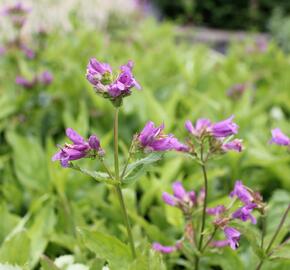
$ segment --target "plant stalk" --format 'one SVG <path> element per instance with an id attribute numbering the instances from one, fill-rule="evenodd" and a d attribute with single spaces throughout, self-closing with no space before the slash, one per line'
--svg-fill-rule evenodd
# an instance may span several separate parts
<path id="1" fill-rule="evenodd" d="M 275 240 L 284 224 L 286 220 L 288 214 L 290 210 L 290 204 L 289 204 L 285 212 L 282 217 L 280 222 L 271 240 L 265 252 L 266 254 L 266 256 L 268 256 L 271 248 Z M 258 265 L 256 269 L 256 270 L 260 270 L 264 262 L 263 258 Z"/>
<path id="2" fill-rule="evenodd" d="M 136 254 L 133 237 L 130 223 L 127 211 L 120 184 L 119 167 L 118 150 L 119 146 L 118 141 L 118 118 L 119 108 L 115 108 L 114 123 L 114 159 L 115 175 L 115 179 L 118 183 L 115 187 L 117 195 L 119 201 L 123 216 L 125 225 L 126 225 L 129 242 L 133 258 L 135 259 L 136 258 Z"/>

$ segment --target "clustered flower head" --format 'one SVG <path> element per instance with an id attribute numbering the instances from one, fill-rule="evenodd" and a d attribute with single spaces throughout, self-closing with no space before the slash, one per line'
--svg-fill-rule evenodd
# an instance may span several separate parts
<path id="1" fill-rule="evenodd" d="M 115 106 L 120 106 L 123 98 L 131 94 L 131 89 L 134 87 L 140 91 L 141 87 L 134 77 L 132 72 L 134 63 L 132 61 L 128 61 L 128 63 L 120 67 L 120 70 L 117 76 L 114 76 L 112 69 L 109 64 L 100 62 L 95 59 L 96 58 L 91 58 L 88 64 L 86 76 L 88 81 L 93 85 L 97 93 L 102 95 L 102 96 L 111 100 Z"/>
<path id="2" fill-rule="evenodd" d="M 17 84 L 25 88 L 26 89 L 30 89 L 38 85 L 44 85 L 46 86 L 51 84 L 53 80 L 53 76 L 50 71 L 45 71 L 35 76 L 31 79 L 28 79 L 22 76 L 17 76 L 15 80 L 16 84 Z"/>
<path id="3" fill-rule="evenodd" d="M 208 152 L 207 159 L 215 154 L 224 153 L 233 150 L 231 151 L 241 152 L 243 149 L 242 140 L 236 139 L 230 140 L 233 136 L 237 134 L 238 130 L 238 125 L 235 123 L 233 121 L 234 116 L 232 116 L 227 119 L 216 123 L 212 123 L 209 119 L 201 118 L 196 121 L 194 126 L 190 120 L 185 121 L 185 127 L 186 129 L 194 140 L 186 140 L 189 147 L 189 152 L 197 156 L 197 148 L 202 145 L 203 149 L 207 148 Z"/>
<path id="4" fill-rule="evenodd" d="M 102 157 L 104 156 L 104 150 L 101 148 L 100 141 L 97 136 L 91 135 L 87 141 L 75 131 L 71 128 L 67 128 L 66 133 L 67 137 L 71 140 L 72 144 L 65 143 L 64 147 L 60 147 L 60 151 L 59 151 L 52 157 L 52 161 L 57 161 L 58 159 L 63 167 L 69 167 L 69 162 L 74 160 L 78 160 L 87 157 L 93 158 L 97 156 Z"/>
<path id="5" fill-rule="evenodd" d="M 140 148 L 144 149 L 146 152 L 159 151 L 165 151 L 172 150 L 181 151 L 185 152 L 188 151 L 188 147 L 180 142 L 172 134 L 164 134 L 163 129 L 164 131 L 164 124 L 160 125 L 159 127 L 155 127 L 155 125 L 152 121 L 148 121 L 142 131 L 138 134 L 137 139 Z"/>
<path id="6" fill-rule="evenodd" d="M 197 206 L 197 200 L 196 195 L 194 191 L 191 191 L 187 192 L 184 188 L 181 182 L 177 181 L 172 184 L 173 195 L 170 194 L 166 192 L 163 192 L 162 197 L 163 201 L 168 205 L 177 207 L 181 209 L 185 215 L 189 215 L 192 211 L 194 209 L 192 208 Z"/>
<path id="7" fill-rule="evenodd" d="M 223 205 L 219 205 L 213 208 L 207 208 L 207 214 L 215 216 L 214 224 L 216 227 L 221 229 L 224 233 L 226 239 L 224 240 L 212 241 L 211 246 L 217 247 L 221 247 L 229 245 L 232 249 L 236 249 L 239 245 L 239 241 L 241 234 L 238 230 L 228 225 L 233 220 L 240 220 L 244 222 L 249 221 L 253 224 L 256 224 L 256 218 L 251 214 L 256 208 L 260 213 L 264 213 L 265 204 L 263 203 L 262 198 L 260 194 L 243 185 L 243 183 L 239 180 L 237 180 L 233 190 L 230 194 L 230 198 L 237 198 L 239 203 L 243 205 L 234 210 L 231 209 L 232 207 L 227 208 Z"/>
<path id="8" fill-rule="evenodd" d="M 276 128 L 271 131 L 272 135 L 272 140 L 271 138 L 270 143 L 274 143 L 278 145 L 284 146 L 288 146 L 289 148 L 290 144 L 290 138 L 283 133 L 279 128 Z"/>
<path id="9" fill-rule="evenodd" d="M 14 4 L 7 6 L 2 10 L 2 14 L 5 16 L 9 16 L 13 24 L 16 28 L 22 28 L 25 23 L 27 19 L 27 15 L 31 10 L 31 9 L 25 6 L 24 6 L 22 2 L 18 2 Z"/>

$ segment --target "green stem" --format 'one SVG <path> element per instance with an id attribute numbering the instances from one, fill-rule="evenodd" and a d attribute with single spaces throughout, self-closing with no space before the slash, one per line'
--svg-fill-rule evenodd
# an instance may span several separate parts
<path id="1" fill-rule="evenodd" d="M 208 240 L 205 244 L 203 248 L 202 247 L 202 252 L 204 252 L 206 248 L 210 243 L 213 239 L 216 233 L 218 228 L 216 226 L 212 234 Z"/>
<path id="2" fill-rule="evenodd" d="M 129 220 L 128 215 L 123 196 L 120 184 L 116 184 L 115 187 L 116 191 L 119 201 L 123 216 L 125 225 L 126 225 L 129 242 L 133 258 L 136 258 L 136 254 L 133 237 Z M 115 174 L 115 178 L 116 182 L 120 183 L 119 169 L 118 148 L 119 147 L 118 142 L 118 118 L 119 108 L 115 108 L 114 123 L 114 160 Z"/>
<path id="3" fill-rule="evenodd" d="M 266 216 L 264 212 L 261 218 L 262 226 L 261 241 L 261 249 L 265 248 L 264 247 L 264 240 L 266 232 Z"/>
<path id="4" fill-rule="evenodd" d="M 266 256 L 268 256 L 271 248 L 275 240 L 284 224 L 286 220 L 288 214 L 290 210 L 290 204 L 289 204 L 285 212 L 282 217 L 280 222 L 271 240 L 265 252 L 266 254 Z M 264 262 L 264 260 L 262 259 L 256 269 L 256 270 L 260 270 Z"/>
<path id="5" fill-rule="evenodd" d="M 203 242 L 204 235 L 204 231 L 206 218 L 207 198 L 208 182 L 206 170 L 205 164 L 203 164 L 202 166 L 201 164 L 204 180 L 204 191 L 205 193 L 203 205 L 202 217 L 202 221 L 200 234 L 200 238 L 199 242 L 198 249 L 201 250 Z"/>

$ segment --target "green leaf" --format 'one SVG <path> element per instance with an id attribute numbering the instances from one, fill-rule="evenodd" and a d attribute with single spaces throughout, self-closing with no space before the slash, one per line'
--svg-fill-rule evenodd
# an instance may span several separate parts
<path id="1" fill-rule="evenodd" d="M 122 181 L 122 184 L 127 185 L 129 185 L 135 182 L 135 180 L 139 179 L 148 169 L 149 168 L 147 167 L 161 159 L 163 154 L 158 152 L 155 152 L 148 155 L 148 156 L 142 159 L 138 160 L 133 163 L 129 164 L 124 177 Z"/>
<path id="2" fill-rule="evenodd" d="M 117 182 L 116 181 L 111 179 L 107 173 L 94 171 L 90 171 L 84 168 L 82 168 L 77 165 L 73 163 L 70 163 L 70 168 L 74 169 L 81 172 L 82 173 L 93 178 L 94 179 L 99 182 L 101 182 L 113 185 L 117 184 Z"/>
<path id="3" fill-rule="evenodd" d="M 288 240 L 288 242 L 278 247 L 272 251 L 271 259 L 279 259 L 290 260 L 290 243 Z"/>
<path id="4" fill-rule="evenodd" d="M 128 269 L 128 266 L 132 261 L 129 247 L 125 244 L 113 236 L 101 232 L 95 231 L 90 231 L 86 229 L 78 229 L 85 246 L 89 249 L 97 255 L 95 256 L 108 260 L 111 270 Z"/>
<path id="5" fill-rule="evenodd" d="M 48 258 L 49 257 L 43 256 L 42 256 L 40 261 L 42 268 L 42 270 L 60 270 L 53 262 L 53 261 Z"/>
<path id="6" fill-rule="evenodd" d="M 4 263 L 15 264 L 22 266 L 29 262 L 30 254 L 30 240 L 25 231 L 21 231 L 13 236 L 12 238 L 6 239 L 3 243 L 0 248 L 0 262 Z"/>

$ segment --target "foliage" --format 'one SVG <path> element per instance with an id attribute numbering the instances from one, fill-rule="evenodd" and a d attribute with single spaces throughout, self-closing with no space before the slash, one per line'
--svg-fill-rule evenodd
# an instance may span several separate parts
<path id="1" fill-rule="evenodd" d="M 116 65 L 129 59 L 134 59 L 136 76 L 143 87 L 142 98 L 137 92 L 124 102 L 119 125 L 127 127 L 120 130 L 121 142 L 121 154 L 126 152 L 130 136 L 142 128 L 148 119 L 158 123 L 165 122 L 167 130 L 181 137 L 186 134 L 183 126 L 186 119 L 194 120 L 201 116 L 217 120 L 234 114 L 240 126 L 239 136 L 243 138 L 247 149 L 241 154 L 230 153 L 214 163 L 210 163 L 209 182 L 210 204 L 216 204 L 228 199 L 223 196 L 231 189 L 238 176 L 249 186 L 260 191 L 270 203 L 269 234 L 273 233 L 281 215 L 281 206 L 289 202 L 289 154 L 277 146 L 269 146 L 270 128 L 278 126 L 289 135 L 290 96 L 289 91 L 290 79 L 289 75 L 290 57 L 279 50 L 275 44 L 270 44 L 266 51 L 252 53 L 247 50 L 247 44 L 234 44 L 226 57 L 203 46 L 175 42 L 174 28 L 168 24 L 157 25 L 151 20 L 127 28 L 117 27 L 112 31 L 100 32 L 81 26 L 68 33 L 54 31 L 45 36 L 44 45 L 32 61 L 13 49 L 0 57 L 0 141 L 0 221 L 0 262 L 18 266 L 24 269 L 58 269 L 52 261 L 61 255 L 72 254 L 77 262 L 97 270 L 108 264 L 116 270 L 116 257 L 128 262 L 126 234 L 117 200 L 112 190 L 94 179 L 102 176 L 83 175 L 77 171 L 61 169 L 59 165 L 51 163 L 51 157 L 55 150 L 55 144 L 62 141 L 65 127 L 71 127 L 77 130 L 84 136 L 95 133 L 102 138 L 102 147 L 112 150 L 112 136 L 108 132 L 112 127 L 111 105 L 96 96 L 87 82 L 84 75 L 88 58 L 93 56 Z M 135 163 L 129 169 L 126 180 L 132 184 L 124 190 L 130 217 L 134 222 L 133 233 L 137 241 L 138 253 L 137 261 L 131 263 L 129 269 L 161 269 L 177 269 L 186 263 L 174 253 L 164 259 L 150 249 L 150 243 L 155 240 L 171 245 L 180 234 L 183 226 L 176 217 L 177 212 L 170 210 L 161 203 L 161 191 L 168 188 L 174 179 L 183 179 L 186 187 L 198 189 L 202 186 L 201 173 L 189 159 L 168 153 L 163 161 L 156 156 Z M 250 237 L 261 232 L 249 225 L 250 234 L 241 239 L 246 244 L 235 253 L 227 248 L 218 251 L 222 256 L 209 253 L 202 263 L 205 270 L 208 261 L 213 265 L 229 270 L 228 261 L 241 269 L 251 268 L 257 263 L 259 254 Z M 51 86 L 25 89 L 15 84 L 15 77 L 19 74 L 30 76 L 44 67 L 53 72 L 54 80 Z M 265 262 L 265 269 L 282 269 L 289 268 L 289 260 L 276 261 L 275 257 L 284 257 L 287 253 L 282 246 L 269 262 Z M 247 87 L 240 99 L 232 100 L 226 95 L 227 89 L 237 83 L 246 83 Z M 95 162 L 78 162 L 89 172 L 102 170 Z M 148 173 L 140 173 L 136 182 L 137 170 L 154 162 L 158 161 Z M 288 233 L 283 230 L 276 241 L 281 241 Z M 121 155 L 121 162 L 125 162 L 126 156 Z"/>

